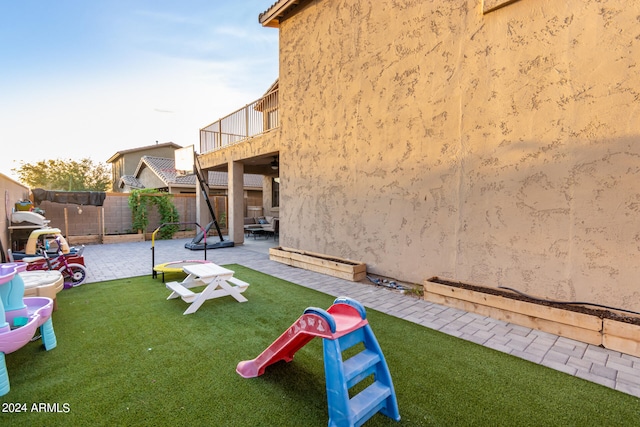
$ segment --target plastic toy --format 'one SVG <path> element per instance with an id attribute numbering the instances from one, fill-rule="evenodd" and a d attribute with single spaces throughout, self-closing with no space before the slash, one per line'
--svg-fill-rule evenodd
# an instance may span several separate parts
<path id="1" fill-rule="evenodd" d="M 84 258 L 82 255 L 84 246 L 74 253 L 63 253 L 62 236 L 55 235 L 55 240 L 57 248 L 57 254 L 51 259 L 50 252 L 44 248 L 40 249 L 41 256 L 28 257 L 24 257 L 20 260 L 28 265 L 26 271 L 44 271 L 57 270 L 62 274 L 64 283 L 64 289 L 68 289 L 74 287 L 79 286 L 85 282 L 87 275 L 87 271 L 84 265 Z"/>
<path id="2" fill-rule="evenodd" d="M 166 288 L 172 291 L 167 299 L 175 299 L 179 297 L 184 301 L 190 304 L 183 314 L 191 314 L 197 311 L 205 301 L 226 296 L 231 296 L 239 302 L 247 302 L 247 300 L 242 294 L 250 285 L 245 282 L 233 277 L 234 271 L 224 268 L 212 263 L 200 264 L 185 266 L 184 271 L 189 275 L 181 282 L 172 282 L 166 283 Z M 197 288 L 205 286 L 201 292 L 193 292 L 190 288 Z"/>
<path id="3" fill-rule="evenodd" d="M 269 346 L 255 359 L 240 362 L 236 369 L 237 373 L 246 379 L 262 375 L 267 367 L 279 361 L 291 362 L 295 353 L 315 337 L 323 337 L 323 345 L 329 420 L 329 426 L 360 426 L 376 413 L 380 412 L 396 421 L 400 419 L 395 393 L 388 367 L 381 349 L 368 323 L 364 307 L 356 300 L 339 296 L 327 310 L 313 307 L 307 308 L 294 324 Z M 357 384 L 373 375 L 373 382 L 353 397 L 349 398 L 349 390 Z M 346 360 L 342 358 L 342 352 L 362 343 L 364 349 Z"/>
<path id="4" fill-rule="evenodd" d="M 196 260 L 190 260 L 176 261 L 159 264 L 155 264 L 155 237 L 162 227 L 173 225 L 185 225 L 189 224 L 194 225 L 200 230 L 206 243 L 206 231 L 196 222 L 173 222 L 169 223 L 164 223 L 157 227 L 152 234 L 151 244 L 152 258 L 152 277 L 155 279 L 158 273 L 162 273 L 162 282 L 165 279 L 164 274 L 170 272 L 179 272 L 183 271 L 183 267 L 193 265 L 204 263 L 208 263 L 207 258 L 207 248 L 206 244 L 203 248 L 204 252 L 204 260 L 200 261 Z"/>
<path id="5" fill-rule="evenodd" d="M 164 278 L 165 273 L 178 273 L 183 272 L 184 267 L 193 265 L 206 263 L 210 263 L 210 261 L 204 260 L 185 260 L 181 261 L 176 261 L 158 264 L 153 267 L 153 272 L 162 274 L 162 281 L 164 282 L 165 276 Z"/>
<path id="6" fill-rule="evenodd" d="M 51 298 L 54 302 L 53 310 L 56 311 L 57 307 L 56 299 L 58 293 L 64 289 L 64 280 L 61 273 L 55 269 L 51 271 L 25 271 L 20 273 L 20 277 L 23 279 L 25 289 L 24 296 L 27 297 L 38 296 Z"/>
<path id="7" fill-rule="evenodd" d="M 7 394 L 10 389 L 9 379 L 5 361 L 5 355 L 14 352 L 30 342 L 39 327 L 43 343 L 46 350 L 50 350 L 56 347 L 57 343 L 51 318 L 53 307 L 53 300 L 45 297 L 24 297 L 24 284 L 19 273 L 25 270 L 27 264 L 19 263 L 0 264 L 0 396 Z"/>
<path id="8" fill-rule="evenodd" d="M 70 247 L 62 234 L 60 229 L 56 228 L 50 228 L 46 227 L 44 228 L 36 229 L 31 232 L 23 251 L 13 251 L 12 254 L 13 259 L 17 261 L 25 257 L 38 255 L 39 248 L 45 247 L 51 257 L 56 256 L 59 248 L 64 254 L 76 253 L 79 249 Z M 49 241 L 59 241 L 59 247 L 53 250 L 47 247 Z"/>

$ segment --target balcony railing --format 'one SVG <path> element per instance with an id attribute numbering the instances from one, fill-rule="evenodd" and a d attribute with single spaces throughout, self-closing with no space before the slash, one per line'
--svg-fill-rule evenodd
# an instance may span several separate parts
<path id="1" fill-rule="evenodd" d="M 274 89 L 258 100 L 255 101 L 217 121 L 210 124 L 200 130 L 200 153 L 202 154 L 216 150 L 242 141 L 246 139 L 263 133 L 279 126 L 278 107 L 278 89 Z"/>

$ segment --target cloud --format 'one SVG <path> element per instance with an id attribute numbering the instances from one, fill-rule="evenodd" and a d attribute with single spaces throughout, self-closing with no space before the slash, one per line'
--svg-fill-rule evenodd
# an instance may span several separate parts
<path id="1" fill-rule="evenodd" d="M 30 163 L 46 159 L 88 157 L 101 163 L 117 151 L 160 142 L 172 141 L 181 145 L 199 145 L 199 129 L 260 97 L 278 76 L 278 32 L 260 27 L 256 20 L 263 3 L 256 0 L 244 2 L 193 0 L 163 3 L 141 0 L 136 2 L 78 2 L 73 8 L 71 3 L 55 7 L 56 16 L 67 17 L 65 7 L 74 9 L 73 19 L 53 20 L 45 13 L 32 15 L 24 5 L 23 22 L 14 27 L 20 31 L 4 28 L 8 35 L 24 43 L 4 52 L 3 67 L 0 71 L 0 91 L 4 100 L 0 105 L 0 142 L 17 148 L 0 157 L 0 172 L 11 175 L 10 169 L 17 167 L 20 160 Z M 30 38 L 14 37 L 24 32 L 28 26 Z M 62 43 L 71 37 L 78 42 Z"/>

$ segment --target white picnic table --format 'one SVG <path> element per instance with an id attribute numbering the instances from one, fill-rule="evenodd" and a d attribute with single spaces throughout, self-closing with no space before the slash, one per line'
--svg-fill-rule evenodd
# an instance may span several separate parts
<path id="1" fill-rule="evenodd" d="M 172 291 L 167 299 L 174 299 L 180 297 L 190 305 L 183 314 L 190 314 L 196 312 L 206 300 L 227 296 L 231 296 L 239 302 L 245 302 L 249 301 L 241 294 L 248 288 L 249 284 L 232 276 L 235 272 L 233 271 L 212 263 L 183 266 L 183 270 L 189 275 L 181 282 L 174 281 L 166 283 L 166 288 Z M 206 286 L 200 293 L 193 292 L 190 288 Z"/>

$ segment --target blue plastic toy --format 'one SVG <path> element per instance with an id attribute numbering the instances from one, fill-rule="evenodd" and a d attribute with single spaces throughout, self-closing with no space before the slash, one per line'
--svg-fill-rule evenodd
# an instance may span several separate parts
<path id="1" fill-rule="evenodd" d="M 307 308 L 299 319 L 255 359 L 239 362 L 236 370 L 243 378 L 250 378 L 262 375 L 268 366 L 281 360 L 288 362 L 292 361 L 296 352 L 315 337 L 323 338 L 324 361 L 329 417 L 329 426 L 337 427 L 348 426 L 360 426 L 379 411 L 398 422 L 400 418 L 395 392 L 388 367 L 381 349 L 368 323 L 364 307 L 356 300 L 339 296 L 327 310 L 313 307 Z M 353 397 L 349 399 L 349 389 L 373 375 L 372 383 Z M 364 350 L 344 361 L 342 357 L 343 352 L 361 343 Z"/>
<path id="2" fill-rule="evenodd" d="M 9 379 L 5 361 L 5 355 L 17 350 L 30 342 L 36 331 L 39 327 L 45 349 L 50 350 L 56 347 L 57 343 L 51 318 L 51 314 L 53 310 L 53 300 L 45 297 L 24 297 L 24 282 L 18 273 L 26 269 L 26 263 L 6 263 L 0 265 L 0 396 L 7 394 L 10 390 Z"/>

